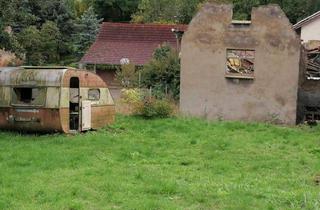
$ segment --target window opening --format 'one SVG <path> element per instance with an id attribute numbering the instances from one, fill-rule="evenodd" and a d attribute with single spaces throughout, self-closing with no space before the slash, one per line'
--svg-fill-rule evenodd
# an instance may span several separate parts
<path id="1" fill-rule="evenodd" d="M 254 69 L 255 51 L 253 50 L 240 50 L 228 49 L 227 52 L 226 77 L 236 78 L 253 79 L 254 77 Z"/>
<path id="2" fill-rule="evenodd" d="M 19 88 L 21 87 L 15 87 L 17 88 L 13 88 L 12 101 L 13 104 L 20 105 L 35 105 L 39 106 L 40 105 L 44 105 L 46 96 L 45 91 L 47 90 L 44 88 L 31 88 L 25 87 Z"/>
<path id="3" fill-rule="evenodd" d="M 89 89 L 88 94 L 88 99 L 91 100 L 100 100 L 100 90 L 98 89 Z"/>

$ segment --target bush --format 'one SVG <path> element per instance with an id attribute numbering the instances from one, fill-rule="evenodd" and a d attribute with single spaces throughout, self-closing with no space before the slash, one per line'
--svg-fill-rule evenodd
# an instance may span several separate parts
<path id="1" fill-rule="evenodd" d="M 122 89 L 121 92 L 121 100 L 122 102 L 127 104 L 132 105 L 139 103 L 141 101 L 142 95 L 141 91 L 139 89 L 135 88 L 136 89 Z"/>
<path id="2" fill-rule="evenodd" d="M 130 88 L 137 87 L 138 85 L 139 75 L 137 70 L 136 72 L 136 67 L 134 64 L 130 63 L 129 64 L 125 64 L 121 65 L 121 68 L 118 68 L 116 72 L 116 78 L 121 84 L 124 88 Z"/>
<path id="3" fill-rule="evenodd" d="M 156 98 L 167 98 L 169 97 L 175 100 L 179 100 L 180 90 L 180 61 L 178 53 L 172 48 L 168 44 L 164 44 L 153 52 L 153 57 L 150 62 L 146 64 L 143 68 L 141 72 L 141 78 L 142 86 L 146 88 L 153 88 Z"/>
<path id="4" fill-rule="evenodd" d="M 147 90 L 135 88 L 136 89 L 123 89 L 121 92 L 121 101 L 120 99 L 121 106 L 121 110 L 123 114 L 132 114 L 137 116 L 141 116 L 148 119 L 155 118 L 166 118 L 172 116 L 174 112 L 174 106 L 172 102 L 166 99 L 162 100 L 152 97 L 151 98 L 149 91 Z"/>
<path id="5" fill-rule="evenodd" d="M 14 53 L 8 52 L 0 49 L 0 67 L 13 66 L 18 66 L 22 65 L 23 61 L 17 57 Z"/>
<path id="6" fill-rule="evenodd" d="M 156 116 L 160 117 L 161 118 L 165 118 L 170 117 L 173 113 L 173 107 L 169 101 L 163 100 L 156 100 L 155 103 Z"/>
<path id="7" fill-rule="evenodd" d="M 122 89 L 121 92 L 121 96 L 119 101 L 117 101 L 117 112 L 127 115 L 131 115 L 136 113 L 136 107 L 138 107 L 143 97 L 142 98 L 142 93 L 140 89 L 134 88 L 136 89 Z"/>
<path id="8" fill-rule="evenodd" d="M 149 98 L 145 99 L 136 105 L 135 114 L 141 116 L 145 118 L 166 118 L 172 116 L 174 111 L 173 107 L 169 101 L 165 100 L 161 100 L 153 98 Z"/>

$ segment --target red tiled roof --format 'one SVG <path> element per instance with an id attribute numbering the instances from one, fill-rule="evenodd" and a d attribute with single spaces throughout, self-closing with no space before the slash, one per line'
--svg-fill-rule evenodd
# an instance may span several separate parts
<path id="1" fill-rule="evenodd" d="M 141 65 L 146 63 L 151 59 L 153 51 L 161 44 L 165 42 L 176 48 L 177 44 L 175 35 L 172 31 L 173 28 L 180 31 L 184 31 L 187 29 L 187 25 L 171 25 L 149 24 L 140 24 L 118 23 L 104 22 L 101 27 L 100 31 L 94 44 L 90 48 L 80 62 L 82 63 L 97 64 L 114 64 L 112 65 L 120 64 L 120 60 L 123 58 L 128 58 L 132 64 Z"/>

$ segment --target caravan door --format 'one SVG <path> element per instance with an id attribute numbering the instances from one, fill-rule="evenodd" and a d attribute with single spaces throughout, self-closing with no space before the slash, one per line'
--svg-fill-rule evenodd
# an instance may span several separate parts
<path id="1" fill-rule="evenodd" d="M 91 101 L 82 101 L 82 124 L 81 129 L 82 131 L 86 131 L 91 129 Z"/>

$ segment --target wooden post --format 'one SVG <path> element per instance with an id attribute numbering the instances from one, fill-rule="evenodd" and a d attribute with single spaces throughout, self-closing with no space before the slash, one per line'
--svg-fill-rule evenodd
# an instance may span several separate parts
<path id="1" fill-rule="evenodd" d="M 165 90 L 166 97 L 168 97 L 168 87 L 166 83 Z"/>
<path id="2" fill-rule="evenodd" d="M 152 95 L 152 87 L 150 87 L 149 92 L 149 98 L 151 101 Z"/>
<path id="3" fill-rule="evenodd" d="M 138 83 L 139 88 L 141 88 L 141 71 L 139 69 L 139 80 L 138 78 L 139 82 L 138 80 L 139 85 Z"/>

